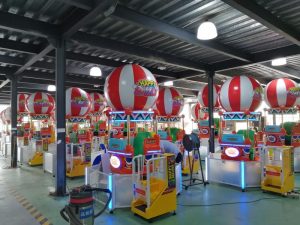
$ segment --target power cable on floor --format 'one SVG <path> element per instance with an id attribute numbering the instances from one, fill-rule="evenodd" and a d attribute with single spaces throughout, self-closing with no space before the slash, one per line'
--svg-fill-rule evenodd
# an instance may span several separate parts
<path id="1" fill-rule="evenodd" d="M 247 204 L 254 203 L 264 200 L 268 200 L 283 199 L 281 198 L 274 197 L 270 198 L 261 198 L 254 200 L 248 201 L 232 202 L 217 203 L 211 204 L 180 204 L 180 203 L 176 205 L 187 207 L 204 207 L 219 206 L 226 205 L 243 204 Z"/>

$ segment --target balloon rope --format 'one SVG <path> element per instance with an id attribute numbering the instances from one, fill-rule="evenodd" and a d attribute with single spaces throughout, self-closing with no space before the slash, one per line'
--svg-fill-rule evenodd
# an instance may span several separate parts
<path id="1" fill-rule="evenodd" d="M 223 132 L 222 125 L 222 117 L 220 114 L 219 125 L 219 139 L 222 140 L 222 130 Z"/>
<path id="2" fill-rule="evenodd" d="M 283 127 L 283 120 L 284 122 L 283 113 L 283 109 L 281 112 L 281 117 L 282 129 Z"/>
<path id="3" fill-rule="evenodd" d="M 247 138 L 249 138 L 249 115 L 246 116 L 247 130 Z"/>
<path id="4" fill-rule="evenodd" d="M 130 145 L 130 115 L 127 115 L 127 135 L 128 145 Z"/>

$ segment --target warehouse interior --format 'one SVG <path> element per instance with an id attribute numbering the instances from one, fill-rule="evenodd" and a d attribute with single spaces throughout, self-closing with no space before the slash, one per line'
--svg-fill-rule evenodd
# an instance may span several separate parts
<path id="1" fill-rule="evenodd" d="M 0 218 L 6 225 L 25 224 L 52 224 L 56 225 L 73 224 L 62 219 L 60 211 L 68 202 L 70 189 L 86 184 L 87 177 L 66 178 L 66 104 L 66 89 L 77 87 L 89 93 L 95 92 L 106 96 L 106 81 L 118 68 L 136 64 L 152 72 L 159 88 L 163 88 L 168 81 L 184 98 L 184 116 L 183 126 L 188 134 L 198 126 L 192 119 L 191 107 L 197 103 L 198 91 L 206 85 L 208 89 L 207 126 L 210 130 L 208 152 L 215 153 L 215 131 L 222 128 L 216 128 L 214 118 L 220 115 L 214 111 L 213 90 L 214 85 L 222 85 L 236 76 L 253 77 L 264 89 L 272 80 L 288 78 L 298 85 L 300 80 L 300 0 L 294 0 L 151 0 L 147 1 L 139 0 L 0 0 L 0 112 L 11 106 L 9 126 L 2 125 L 2 143 L 4 136 L 4 130 L 8 128 L 10 154 L 6 155 L 1 142 L 0 171 Z M 299 224 L 299 200 L 300 176 L 295 170 L 293 196 L 284 196 L 262 191 L 260 187 L 253 187 L 246 190 L 212 182 L 191 187 L 177 195 L 176 216 L 164 215 L 149 221 L 158 224 L 198 224 L 203 222 L 207 224 L 252 224 L 293 225 Z M 45 172 L 42 166 L 31 167 L 19 162 L 17 155 L 18 95 L 22 94 L 31 95 L 38 92 L 47 93 L 55 98 L 54 128 L 55 126 L 56 170 L 52 175 Z M 112 211 L 106 210 L 91 223 L 81 224 L 148 224 L 147 220 L 142 219 L 126 207 Z M 286 122 L 299 122 L 299 111 L 294 102 L 295 115 L 283 115 L 283 110 L 276 116 L 267 116 L 265 102 L 259 108 L 263 120 L 275 121 L 275 125 Z M 197 34 L 200 23 L 211 21 L 217 29 L 217 37 L 210 40 L 199 40 Z M 101 68 L 99 76 L 91 76 L 91 70 L 95 67 Z M 274 59 L 284 59 L 285 63 L 278 65 L 273 63 Z M 207 172 L 207 162 L 203 158 L 202 162 L 203 172 Z M 49 90 L 49 85 L 54 85 L 55 90 Z M 248 120 L 242 126 L 248 126 Z"/>

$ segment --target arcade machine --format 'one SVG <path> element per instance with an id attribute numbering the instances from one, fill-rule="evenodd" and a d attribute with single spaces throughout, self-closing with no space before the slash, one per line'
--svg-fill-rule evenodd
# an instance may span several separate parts
<path id="1" fill-rule="evenodd" d="M 201 157 L 203 160 L 209 153 L 209 143 L 210 129 L 208 123 L 208 104 L 209 106 L 208 99 L 208 84 L 207 84 L 203 86 L 199 89 L 198 96 L 197 95 L 199 107 L 195 107 L 195 110 L 199 109 L 197 113 L 200 115 L 204 115 L 204 118 L 198 120 L 198 125 L 200 141 L 201 141 L 200 147 L 200 151 Z M 218 99 L 218 95 L 220 91 L 220 86 L 214 84 L 213 87 L 213 99 L 214 113 L 218 113 L 220 110 L 220 104 Z M 216 152 L 220 151 L 220 147 L 218 139 L 218 136 L 220 132 L 219 128 L 221 129 L 220 119 L 214 119 L 215 129 L 215 152 Z"/>
<path id="2" fill-rule="evenodd" d="M 99 120 L 93 125 L 92 132 L 93 133 L 92 140 L 92 144 L 91 161 L 91 165 L 96 165 L 100 163 L 101 161 L 101 155 L 105 153 L 106 151 L 106 144 L 104 143 L 107 143 L 106 139 L 108 138 L 106 132 L 107 129 L 106 120 Z"/>
<path id="3" fill-rule="evenodd" d="M 292 80 L 285 78 L 280 79 L 276 79 L 272 81 L 266 86 L 265 91 L 265 100 L 268 106 L 271 108 L 266 111 L 271 115 L 273 115 L 273 125 L 277 125 L 276 122 L 279 123 L 276 120 L 277 115 L 279 115 L 281 119 L 281 125 L 283 129 L 284 127 L 286 131 L 286 135 L 285 137 L 286 141 L 286 145 L 291 145 L 294 147 L 295 165 L 295 170 L 298 171 L 300 170 L 300 166 L 299 153 L 300 149 L 298 148 L 299 136 L 299 126 L 297 123 L 289 122 L 284 121 L 284 115 L 296 115 L 298 110 L 297 109 L 299 102 L 299 88 L 296 83 Z M 278 92 L 276 88 L 276 87 L 278 87 Z"/>
<path id="4" fill-rule="evenodd" d="M 281 114 L 281 126 L 276 125 L 276 119 L 274 125 L 267 125 L 264 129 L 266 142 L 261 154 L 261 174 L 262 178 L 261 185 L 262 190 L 269 191 L 286 195 L 294 190 L 294 148 L 299 146 L 298 140 L 299 126 L 295 126 L 292 130 L 292 135 L 291 143 L 288 143 L 287 138 L 287 133 L 284 127 L 283 114 L 292 113 L 296 112 L 296 108 L 294 108 L 298 95 L 292 91 L 298 86 L 295 82 L 286 78 L 274 80 L 268 83 L 265 89 L 265 100 L 270 108 L 268 111 L 272 115 Z"/>
<path id="5" fill-rule="evenodd" d="M 2 121 L 4 122 L 3 125 L 3 130 L 1 140 L 2 138 L 1 144 L 2 144 L 1 148 L 5 151 L 3 151 L 5 157 L 7 157 L 11 155 L 11 138 L 10 133 L 11 127 L 10 123 L 11 115 L 11 107 L 7 107 L 6 109 L 2 111 L 1 116 Z"/>
<path id="6" fill-rule="evenodd" d="M 253 78 L 245 76 L 236 76 L 226 81 L 221 88 L 219 100 L 221 105 L 226 112 L 222 113 L 222 120 L 226 121 L 226 126 L 230 122 L 234 124 L 238 121 L 246 121 L 247 129 L 245 130 L 236 131 L 234 125 L 231 133 L 223 133 L 224 128 L 220 134 L 220 139 L 221 153 L 211 153 L 206 159 L 206 181 L 220 183 L 239 187 L 243 192 L 247 187 L 260 187 L 260 164 L 258 155 L 253 136 L 254 132 L 249 129 L 249 123 L 260 120 L 261 113 L 253 112 L 257 109 L 261 102 L 261 88 L 259 83 Z M 252 84 L 252 92 L 250 88 L 248 84 Z M 247 89 L 247 95 L 242 94 Z"/>
<path id="7" fill-rule="evenodd" d="M 91 166 L 92 137 L 92 133 L 89 128 L 89 123 L 86 118 L 86 117 L 90 111 L 91 105 L 90 97 L 87 92 L 79 88 L 72 87 L 66 90 L 66 115 L 67 121 L 66 154 L 66 173 L 67 177 L 71 178 L 83 176 L 85 175 L 86 168 Z"/>
<path id="8" fill-rule="evenodd" d="M 90 121 L 90 128 L 92 132 L 93 137 L 92 146 L 92 150 L 95 152 L 99 152 L 99 148 L 100 144 L 104 144 L 105 140 L 106 132 L 106 122 L 107 118 L 103 112 L 106 106 L 106 102 L 104 97 L 100 94 L 96 92 L 89 94 L 91 99 L 91 108 L 88 117 Z"/>
<path id="9" fill-rule="evenodd" d="M 183 156 L 182 171 L 183 174 L 188 174 L 190 170 L 189 169 L 189 157 L 197 160 L 200 158 L 196 155 L 192 155 L 192 152 L 185 151 L 182 142 L 183 138 L 185 134 L 184 127 L 184 116 L 179 115 L 182 111 L 184 104 L 184 99 L 179 91 L 172 87 L 162 87 L 159 91 L 159 95 L 156 104 L 156 108 L 157 114 L 155 118 L 156 122 L 156 127 L 157 133 L 161 138 L 162 141 L 170 141 L 176 144 L 180 151 Z M 194 170 L 195 174 L 199 169 L 199 166 L 195 166 Z M 182 129 L 178 128 L 181 123 Z M 159 130 L 158 128 L 159 124 L 161 126 Z"/>
<path id="10" fill-rule="evenodd" d="M 107 153 L 103 155 L 100 166 L 94 166 L 88 169 L 86 177 L 86 183 L 111 190 L 113 194 L 111 203 L 109 205 L 110 212 L 116 208 L 130 207 L 133 198 L 132 191 L 132 160 L 135 155 L 143 155 L 145 158 L 145 163 L 157 156 L 161 155 L 160 138 L 157 134 L 142 129 L 138 130 L 136 123 L 150 123 L 153 119 L 153 112 L 150 110 L 155 103 L 158 95 L 158 86 L 154 77 L 151 72 L 141 66 L 134 64 L 130 64 L 117 68 L 107 77 L 104 88 L 105 97 L 109 105 L 114 110 L 109 113 L 108 127 L 109 135 L 108 148 Z M 142 164 L 143 171 L 146 171 L 146 165 Z M 129 76 L 133 79 L 128 79 Z"/>
<path id="11" fill-rule="evenodd" d="M 30 136 L 29 153 L 29 159 L 28 164 L 32 166 L 43 165 L 43 153 L 47 151 L 49 146 L 49 142 L 55 142 L 55 137 L 53 123 L 51 120 L 51 114 L 55 107 L 55 103 L 54 98 L 50 95 L 46 93 L 41 92 L 37 92 L 30 95 L 26 100 L 26 107 L 30 115 L 31 123 L 33 124 L 32 129 L 32 133 Z"/>
<path id="12" fill-rule="evenodd" d="M 135 128 L 132 123 L 132 122 L 144 120 L 151 120 L 152 118 L 153 112 L 147 111 L 140 111 L 136 112 L 134 111 L 129 114 L 118 112 L 111 112 L 111 119 L 116 122 L 126 122 L 127 126 L 126 127 L 127 131 L 125 131 L 126 135 L 124 137 L 124 128 L 120 127 L 119 131 L 109 139 L 108 152 L 112 155 L 110 156 L 111 168 L 112 172 L 120 174 L 132 174 L 132 158 L 137 155 L 145 155 L 146 159 L 150 159 L 153 155 L 161 153 L 160 144 L 160 137 L 154 133 L 153 137 L 150 132 L 143 131 L 135 133 L 135 129 L 131 129 L 131 127 Z"/>
<path id="13" fill-rule="evenodd" d="M 20 147 L 27 146 L 28 146 L 30 133 L 31 124 L 29 120 L 29 115 L 28 111 L 26 107 L 26 100 L 28 97 L 28 95 L 26 94 L 18 94 L 17 99 L 17 140 L 18 150 Z M 18 157 L 19 159 L 19 154 Z"/>
<path id="14" fill-rule="evenodd" d="M 0 126 L 1 124 L 0 131 L 1 131 L 0 134 L 0 147 L 1 155 L 4 155 L 5 154 L 4 150 L 5 146 L 4 148 L 5 138 L 5 121 L 3 117 L 3 114 L 4 110 L 0 112 L 0 122 L 1 120 Z"/>
<path id="15" fill-rule="evenodd" d="M 300 124 L 299 122 L 292 128 L 291 137 L 291 144 L 294 148 L 294 172 L 300 172 Z"/>

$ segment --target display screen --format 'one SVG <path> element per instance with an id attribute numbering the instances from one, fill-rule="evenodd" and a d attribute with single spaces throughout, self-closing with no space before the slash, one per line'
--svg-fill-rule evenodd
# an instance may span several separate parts
<path id="1" fill-rule="evenodd" d="M 240 153 L 238 149 L 233 147 L 229 147 L 225 149 L 225 154 L 230 157 L 233 158 L 237 157 L 237 155 L 238 157 Z"/>
<path id="2" fill-rule="evenodd" d="M 114 168 L 119 168 L 121 164 L 120 159 L 116 156 L 111 156 L 110 161 L 111 166 Z"/>
<path id="3" fill-rule="evenodd" d="M 272 143 L 276 142 L 276 137 L 273 135 L 268 135 L 267 137 L 268 141 Z"/>

